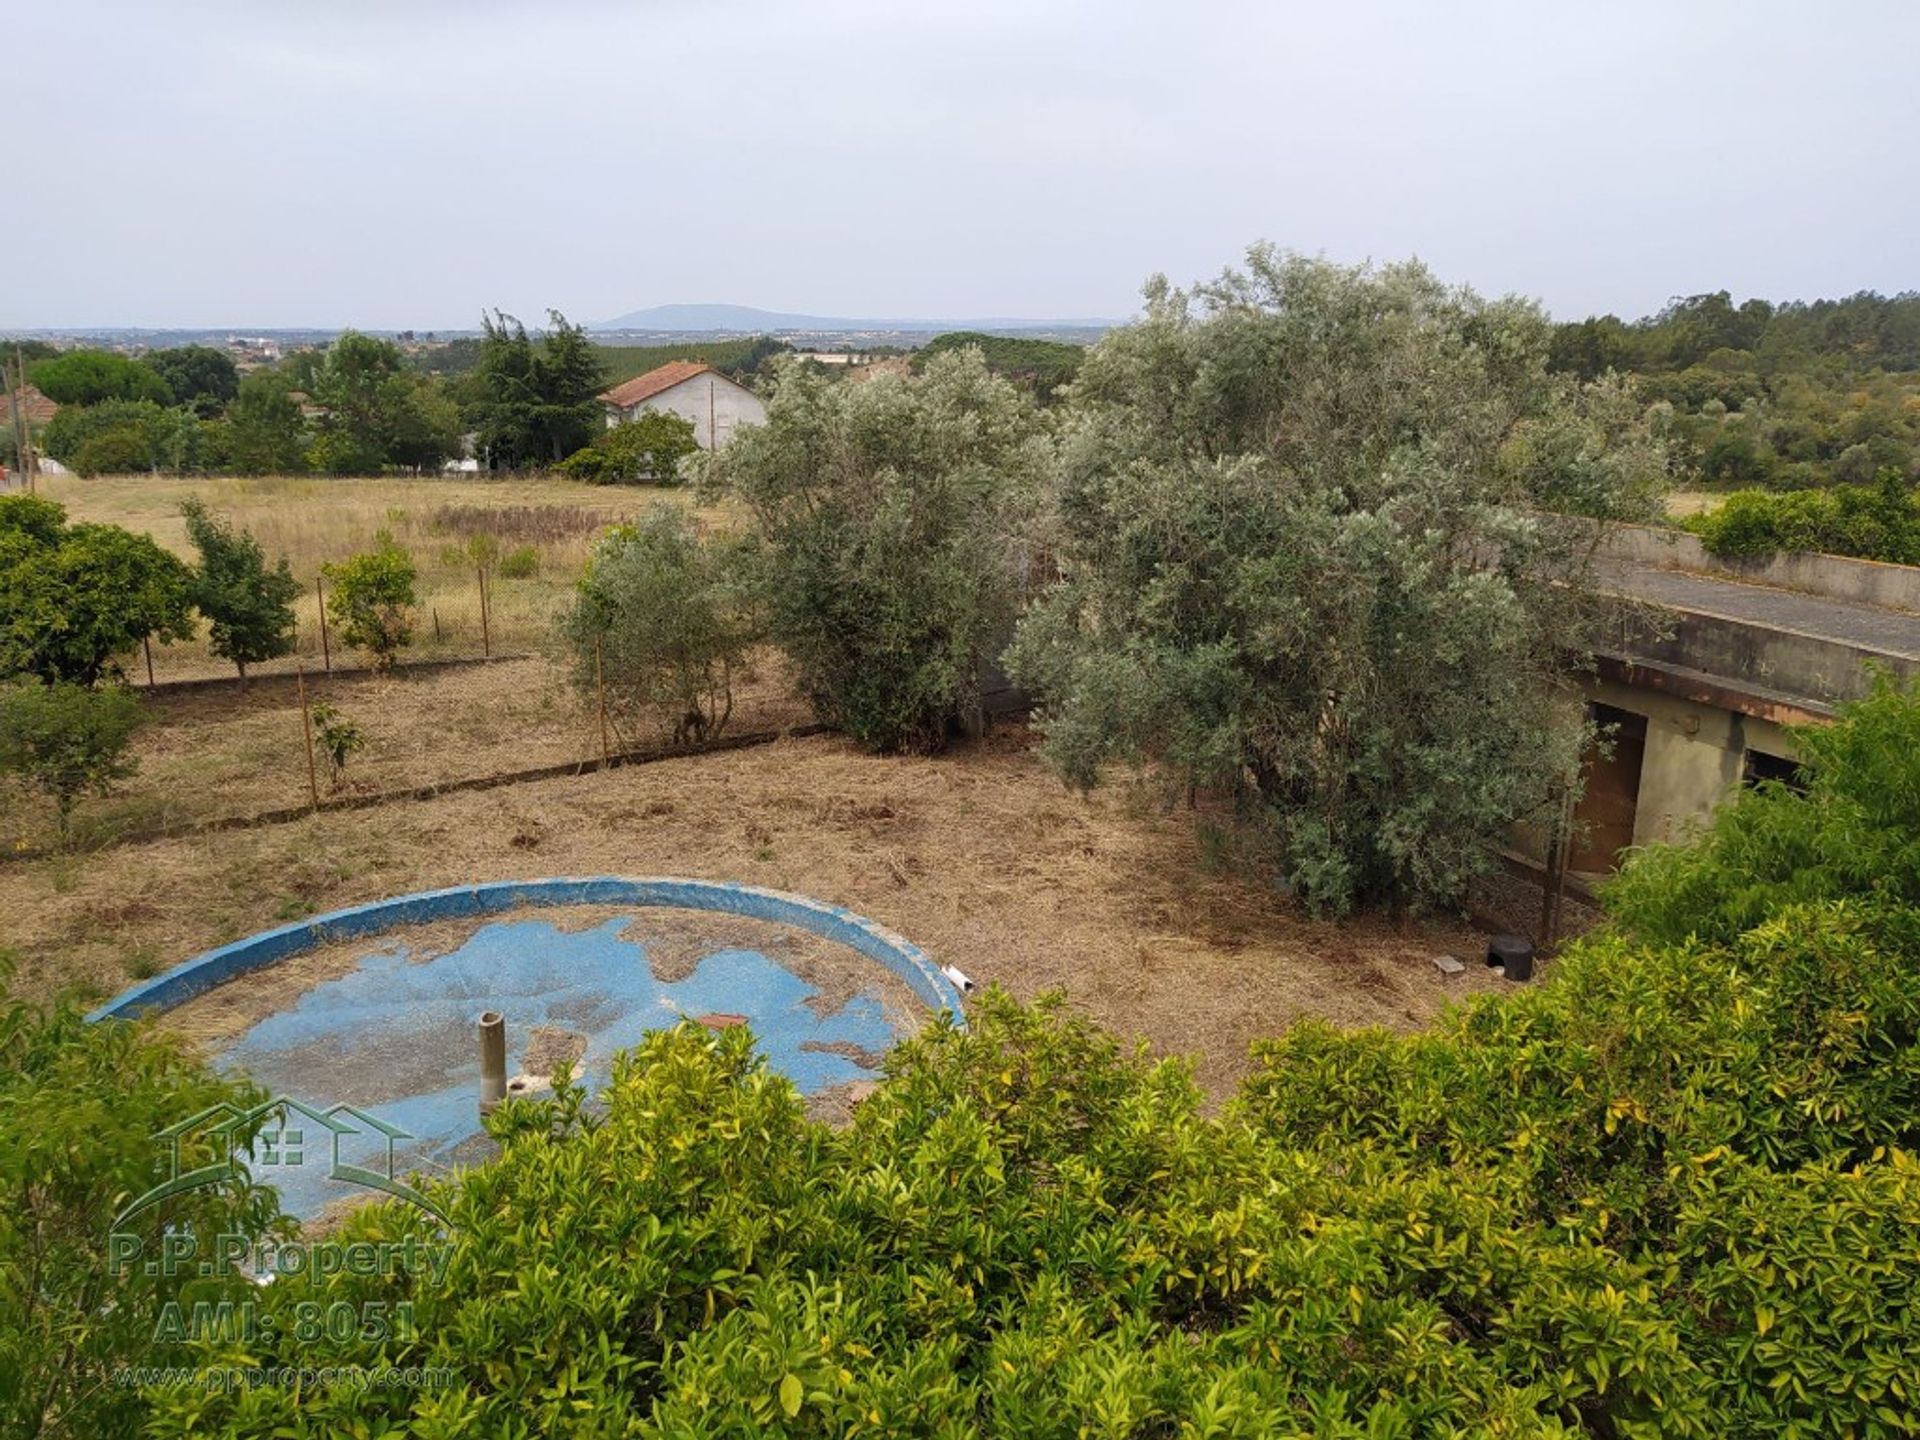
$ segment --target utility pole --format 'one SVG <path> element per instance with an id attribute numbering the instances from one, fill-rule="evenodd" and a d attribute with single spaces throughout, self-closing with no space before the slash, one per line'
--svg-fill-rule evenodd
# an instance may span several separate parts
<path id="1" fill-rule="evenodd" d="M 33 489 L 32 475 L 30 465 L 28 432 L 24 412 L 24 368 L 20 348 L 16 343 L 14 383 L 9 389 L 10 407 L 16 454 L 16 464 L 31 494 Z"/>
<path id="2" fill-rule="evenodd" d="M 715 383 L 710 379 L 709 384 L 709 425 L 708 446 L 710 453 L 717 448 L 717 437 L 715 429 Z"/>

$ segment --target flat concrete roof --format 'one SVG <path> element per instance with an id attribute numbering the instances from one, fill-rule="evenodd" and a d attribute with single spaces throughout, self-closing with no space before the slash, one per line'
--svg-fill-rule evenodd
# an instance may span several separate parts
<path id="1" fill-rule="evenodd" d="M 1715 616 L 1788 633 L 1825 640 L 1882 655 L 1920 660 L 1920 616 L 1864 604 L 1609 558 L 1600 562 L 1598 579 L 1602 590 L 1628 598 L 1657 604 L 1679 611 Z"/>

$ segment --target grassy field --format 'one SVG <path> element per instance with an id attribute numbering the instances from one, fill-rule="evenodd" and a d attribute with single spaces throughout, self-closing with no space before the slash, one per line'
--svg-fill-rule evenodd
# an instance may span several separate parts
<path id="1" fill-rule="evenodd" d="M 418 656 L 479 655 L 482 649 L 479 581 L 462 548 L 475 535 L 492 536 L 503 552 L 531 546 L 539 568 L 530 578 L 492 577 L 488 627 L 495 652 L 540 648 L 551 634 L 552 619 L 569 596 L 595 537 L 606 525 L 630 518 L 654 503 L 693 504 L 687 491 L 587 486 L 559 479 L 242 477 L 238 478 L 128 476 L 92 478 L 50 477 L 44 492 L 67 507 L 71 519 L 110 523 L 146 533 L 187 559 L 194 556 L 178 511 L 183 500 L 194 496 L 257 537 L 271 560 L 285 554 L 307 591 L 299 605 L 298 660 L 311 669 L 321 660 L 321 641 L 314 583 L 322 565 L 371 547 L 383 529 L 413 554 L 420 573 L 421 604 L 413 653 Z M 196 641 L 155 648 L 154 672 L 160 680 L 229 674 L 232 668 Z M 144 663 L 136 656 L 128 675 L 144 681 Z M 260 667 L 292 672 L 294 660 Z M 357 664 L 363 657 L 336 655 L 336 661 Z"/>

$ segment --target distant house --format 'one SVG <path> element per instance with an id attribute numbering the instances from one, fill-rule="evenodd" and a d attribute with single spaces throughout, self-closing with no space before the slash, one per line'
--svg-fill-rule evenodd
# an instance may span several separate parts
<path id="1" fill-rule="evenodd" d="M 757 395 L 701 362 L 673 361 L 612 388 L 599 396 L 609 427 L 637 418 L 644 411 L 666 411 L 693 422 L 697 444 L 707 450 L 725 443 L 739 426 L 765 423 L 765 406 Z"/>
<path id="2" fill-rule="evenodd" d="M 37 428 L 49 422 L 60 407 L 29 382 L 18 390 L 21 408 L 29 425 Z M 0 390 L 0 425 L 11 426 L 16 392 L 11 389 Z"/>

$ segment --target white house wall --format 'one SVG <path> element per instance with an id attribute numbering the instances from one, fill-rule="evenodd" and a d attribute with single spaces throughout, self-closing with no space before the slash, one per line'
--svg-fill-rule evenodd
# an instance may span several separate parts
<path id="1" fill-rule="evenodd" d="M 710 373 L 695 375 L 619 413 L 626 419 L 635 419 L 642 411 L 653 410 L 673 413 L 693 422 L 697 444 L 704 450 L 725 444 L 739 426 L 765 423 L 765 407 L 757 395 L 720 375 Z M 614 414 L 609 412 L 609 424 L 617 423 Z"/>

